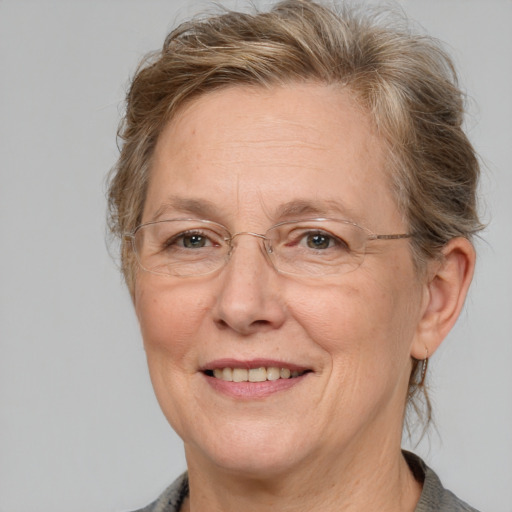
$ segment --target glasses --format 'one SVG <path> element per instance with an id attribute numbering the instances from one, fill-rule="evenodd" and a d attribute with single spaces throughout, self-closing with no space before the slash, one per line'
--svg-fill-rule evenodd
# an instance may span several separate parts
<path id="1" fill-rule="evenodd" d="M 308 219 L 282 222 L 273 226 L 264 234 L 249 232 L 238 232 L 232 235 L 226 227 L 213 221 L 189 219 L 174 219 L 151 222 L 140 225 L 133 232 L 124 235 L 125 240 L 130 241 L 137 259 L 143 270 L 156 274 L 175 276 L 200 276 L 209 274 L 218 270 L 226 264 L 234 249 L 234 242 L 237 237 L 244 235 L 256 237 L 261 240 L 265 255 L 278 272 L 286 274 L 312 276 L 318 276 L 347 273 L 357 269 L 364 259 L 367 243 L 376 240 L 393 240 L 411 238 L 412 234 L 392 234 L 378 235 L 349 221 L 324 218 Z"/>

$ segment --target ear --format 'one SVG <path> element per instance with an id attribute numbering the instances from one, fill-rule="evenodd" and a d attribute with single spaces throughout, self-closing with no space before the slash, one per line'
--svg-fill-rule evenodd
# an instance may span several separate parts
<path id="1" fill-rule="evenodd" d="M 424 291 L 424 299 L 422 307 L 422 313 L 411 350 L 411 356 L 417 359 L 424 359 L 426 354 L 430 356 L 435 352 L 455 323 L 462 309 L 473 275 L 476 256 L 474 248 L 470 241 L 459 236 L 449 241 L 442 250 L 442 256 L 429 264 Z"/>

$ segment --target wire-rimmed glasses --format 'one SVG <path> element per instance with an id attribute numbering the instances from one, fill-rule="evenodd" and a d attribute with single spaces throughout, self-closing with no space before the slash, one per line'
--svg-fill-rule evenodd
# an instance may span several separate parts
<path id="1" fill-rule="evenodd" d="M 182 218 L 153 221 L 140 225 L 133 232 L 124 235 L 125 240 L 130 241 L 137 259 L 142 269 L 155 274 L 186 277 L 207 275 L 218 270 L 226 264 L 234 248 L 234 240 L 243 234 L 261 239 L 264 252 L 276 270 L 281 273 L 294 275 L 317 276 L 347 273 L 354 270 L 360 266 L 364 258 L 368 241 L 377 240 L 393 240 L 411 238 L 412 234 L 376 234 L 350 221 L 326 218 L 316 218 L 281 222 L 271 227 L 263 234 L 251 232 L 239 232 L 231 234 L 226 227 L 213 221 Z"/>

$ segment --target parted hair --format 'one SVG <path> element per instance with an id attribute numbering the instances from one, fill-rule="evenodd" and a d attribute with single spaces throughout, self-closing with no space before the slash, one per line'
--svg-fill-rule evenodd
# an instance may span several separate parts
<path id="1" fill-rule="evenodd" d="M 386 170 L 398 204 L 409 230 L 414 236 L 411 241 L 415 263 L 419 273 L 430 259 L 439 257 L 441 248 L 452 238 L 460 236 L 470 239 L 482 226 L 478 218 L 476 193 L 479 174 L 478 158 L 463 129 L 464 96 L 459 87 L 453 63 L 438 41 L 413 29 L 402 13 L 363 6 L 340 5 L 330 8 L 309 0 L 286 0 L 276 4 L 267 12 L 248 13 L 225 11 L 212 15 L 199 17 L 181 24 L 167 36 L 161 50 L 147 55 L 137 69 L 127 93 L 125 114 L 118 129 L 120 156 L 110 175 L 108 195 L 110 232 L 122 240 L 124 233 L 132 232 L 141 222 L 154 149 L 162 129 L 185 104 L 202 95 L 217 89 L 240 85 L 270 87 L 302 82 L 336 85 L 349 92 L 369 116 L 387 151 Z M 127 243 L 121 243 L 121 266 L 129 288 L 133 292 L 136 276 L 136 264 Z M 419 361 L 414 360 L 409 385 L 409 405 L 418 408 L 416 397 L 423 388 Z M 430 417 L 430 404 L 425 393 L 427 421 Z"/>

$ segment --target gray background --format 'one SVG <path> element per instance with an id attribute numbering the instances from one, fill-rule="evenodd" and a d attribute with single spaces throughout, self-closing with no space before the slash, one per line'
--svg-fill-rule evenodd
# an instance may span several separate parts
<path id="1" fill-rule="evenodd" d="M 126 82 L 144 52 L 159 47 L 170 26 L 206 5 L 198 2 L 145 0 L 99 1 L 0 0 L 0 396 L 0 512 L 98 512 L 130 510 L 151 501 L 185 466 L 180 442 L 165 422 L 151 390 L 138 328 L 126 290 L 105 245 L 105 174 L 116 159 L 115 133 Z M 480 256 L 473 288 L 461 320 L 432 361 L 431 383 L 438 430 L 416 449 L 436 468 L 448 486 L 482 511 L 512 512 L 512 278 L 511 271 L 512 171 L 512 2 L 508 0 L 408 0 L 400 4 L 432 34 L 446 41 L 457 63 L 470 98 L 469 133 L 485 163 L 485 175 L 482 184 L 484 217 L 490 224 L 478 246 Z"/>

